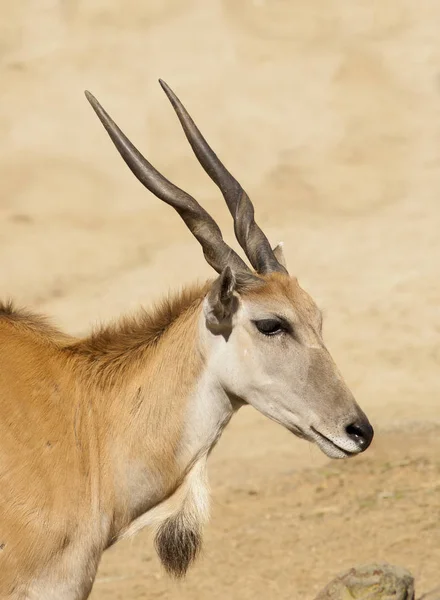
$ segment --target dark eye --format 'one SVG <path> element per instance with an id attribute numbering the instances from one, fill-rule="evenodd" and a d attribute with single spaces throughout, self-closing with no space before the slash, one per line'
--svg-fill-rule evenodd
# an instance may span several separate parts
<path id="1" fill-rule="evenodd" d="M 276 335 L 285 332 L 287 329 L 285 324 L 281 321 L 277 319 L 264 319 L 262 320 L 254 321 L 254 323 L 259 332 L 265 335 L 270 336 Z"/>

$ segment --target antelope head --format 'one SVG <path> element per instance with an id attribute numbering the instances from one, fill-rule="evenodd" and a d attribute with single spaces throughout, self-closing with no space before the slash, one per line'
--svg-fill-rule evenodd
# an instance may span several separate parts
<path id="1" fill-rule="evenodd" d="M 178 98 L 164 82 L 160 82 L 176 113 L 190 145 L 203 168 L 220 189 L 233 218 L 236 237 L 251 264 L 252 270 L 225 242 L 217 224 L 195 199 L 162 176 L 140 153 L 91 94 L 86 92 L 87 97 L 125 162 L 140 182 L 154 194 L 176 210 L 201 245 L 206 259 L 219 275 L 213 282 L 204 300 L 201 318 L 201 338 L 211 375 L 235 405 L 248 404 L 300 437 L 316 443 L 325 454 L 333 458 L 341 458 L 357 454 L 367 449 L 373 439 L 373 428 L 355 400 L 325 345 L 322 333 L 322 314 L 312 299 L 288 273 L 281 246 L 272 249 L 266 236 L 255 222 L 253 205 L 244 190 L 217 157 Z"/>

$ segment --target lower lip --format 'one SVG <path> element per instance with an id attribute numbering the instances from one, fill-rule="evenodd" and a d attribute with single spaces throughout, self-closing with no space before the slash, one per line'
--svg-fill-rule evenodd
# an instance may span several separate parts
<path id="1" fill-rule="evenodd" d="M 342 453 L 346 456 L 353 456 L 357 454 L 357 452 L 351 452 L 344 449 L 339 446 L 323 435 L 312 426 L 311 425 L 311 429 L 314 434 L 321 440 L 332 446 L 334 448 Z"/>

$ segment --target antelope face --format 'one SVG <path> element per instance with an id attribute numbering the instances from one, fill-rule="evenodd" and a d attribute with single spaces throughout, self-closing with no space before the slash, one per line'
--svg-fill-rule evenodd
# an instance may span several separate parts
<path id="1" fill-rule="evenodd" d="M 213 359 L 211 365 L 223 388 L 231 395 L 253 406 L 263 414 L 284 426 L 297 435 L 316 443 L 324 453 L 333 458 L 343 458 L 364 451 L 372 442 L 373 430 L 367 418 L 355 401 L 325 345 L 322 336 L 322 315 L 313 300 L 299 285 L 297 280 L 285 274 L 275 273 L 261 278 L 261 284 L 253 286 L 247 291 L 240 293 L 240 286 L 235 283 L 235 292 L 229 306 L 229 318 L 224 316 L 223 321 L 213 318 L 212 304 L 217 292 L 212 292 L 205 302 L 205 313 Z"/>
<path id="2" fill-rule="evenodd" d="M 322 337 L 320 312 L 311 299 L 288 274 L 280 248 L 272 250 L 268 240 L 255 221 L 252 202 L 238 182 L 225 167 L 211 148 L 178 98 L 165 83 L 160 82 L 177 115 L 198 161 L 221 191 L 233 218 L 236 236 L 254 271 L 225 243 L 218 225 L 193 197 L 164 178 L 139 152 L 94 97 L 87 93 L 87 97 L 125 162 L 140 182 L 163 201 L 174 207 L 201 245 L 207 262 L 220 274 L 204 301 L 202 335 L 209 354 L 209 367 L 215 379 L 230 396 L 252 405 L 264 414 L 283 425 L 298 435 L 314 442 L 330 457 L 340 458 L 361 452 L 370 445 L 374 431 L 352 396 L 324 344 Z"/>

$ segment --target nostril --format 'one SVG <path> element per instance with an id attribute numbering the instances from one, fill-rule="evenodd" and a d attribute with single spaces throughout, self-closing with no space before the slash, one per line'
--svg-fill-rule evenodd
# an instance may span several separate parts
<path id="1" fill-rule="evenodd" d="M 358 444 L 359 447 L 363 450 L 367 449 L 371 443 L 374 434 L 373 429 L 368 421 L 364 423 L 352 423 L 346 427 L 346 432 L 349 437 Z"/>
<path id="2" fill-rule="evenodd" d="M 360 426 L 356 424 L 351 424 L 346 427 L 346 432 L 348 436 L 356 440 L 361 440 L 365 437 L 364 436 L 361 426 Z"/>

